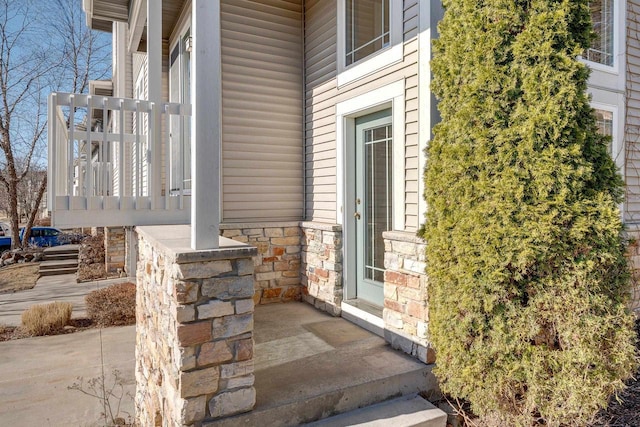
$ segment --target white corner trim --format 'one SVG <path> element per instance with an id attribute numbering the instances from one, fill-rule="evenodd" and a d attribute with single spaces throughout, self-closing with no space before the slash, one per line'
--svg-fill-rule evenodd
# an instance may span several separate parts
<path id="1" fill-rule="evenodd" d="M 345 223 L 344 218 L 349 213 L 345 206 L 347 202 L 346 185 L 346 171 L 353 169 L 347 163 L 353 157 L 346 151 L 350 146 L 349 141 L 354 139 L 349 134 L 353 129 L 354 118 L 391 107 L 392 111 L 393 143 L 393 165 L 394 169 L 393 184 L 394 203 L 393 222 L 395 230 L 404 230 L 405 224 L 405 90 L 404 78 L 395 82 L 336 104 L 336 162 L 337 166 L 336 189 L 337 208 L 336 213 L 336 222 L 341 225 Z"/>
<path id="2" fill-rule="evenodd" d="M 346 58 L 346 51 L 345 47 L 346 37 L 346 0 L 337 0 L 337 7 L 337 83 L 338 87 L 342 86 L 371 74 L 381 69 L 403 60 L 403 2 L 398 0 L 390 0 L 390 47 L 387 47 L 356 63 L 349 66 L 345 66 Z"/>
<path id="3" fill-rule="evenodd" d="M 419 112 L 418 145 L 418 165 L 419 169 L 418 180 L 418 228 L 424 222 L 427 209 L 427 205 L 424 195 L 425 186 L 424 183 L 424 170 L 426 166 L 426 155 L 425 151 L 430 141 L 432 125 L 431 120 L 431 91 L 430 87 L 431 77 L 430 65 L 432 32 L 430 27 L 431 17 L 431 13 L 430 0 L 419 0 L 418 53 L 418 90 Z"/>

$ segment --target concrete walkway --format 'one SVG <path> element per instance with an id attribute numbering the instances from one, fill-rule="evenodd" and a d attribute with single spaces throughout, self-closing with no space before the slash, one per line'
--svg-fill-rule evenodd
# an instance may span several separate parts
<path id="1" fill-rule="evenodd" d="M 19 326 L 21 322 L 21 313 L 32 305 L 49 303 L 54 301 L 69 302 L 73 303 L 73 312 L 72 317 L 77 318 L 86 317 L 85 295 L 92 291 L 116 283 L 131 281 L 135 283 L 135 278 L 121 278 L 81 283 L 76 283 L 76 274 L 68 274 L 56 276 L 46 276 L 39 278 L 34 288 L 13 293 L 0 294 L 0 324 L 11 326 Z"/>
<path id="2" fill-rule="evenodd" d="M 125 390 L 133 396 L 135 389 L 134 368 L 135 326 L 91 330 L 64 335 L 0 342 L 0 426 L 26 427 L 37 426 L 102 426 L 100 415 L 103 410 L 100 401 L 96 398 L 87 396 L 78 391 L 67 389 L 80 377 L 87 381 L 101 376 L 103 359 L 106 385 L 113 385 L 113 370 L 118 369 L 124 378 Z M 125 396 L 121 402 L 120 413 L 126 420 L 126 412 L 134 416 L 134 406 L 132 397 Z M 112 400 L 112 409 L 116 409 L 118 400 Z"/>

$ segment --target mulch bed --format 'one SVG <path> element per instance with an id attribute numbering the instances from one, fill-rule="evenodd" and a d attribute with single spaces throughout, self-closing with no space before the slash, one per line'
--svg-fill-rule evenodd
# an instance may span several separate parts
<path id="1" fill-rule="evenodd" d="M 55 335 L 68 334 L 98 327 L 91 319 L 85 318 L 80 318 L 78 319 L 71 319 L 70 323 L 62 330 L 57 333 L 50 335 Z M 31 337 L 31 335 L 24 333 L 20 327 L 10 326 L 0 326 L 0 342 Z"/>
<path id="2" fill-rule="evenodd" d="M 590 425 L 593 427 L 636 427 L 640 426 L 640 368 L 636 373 L 635 377 L 626 382 L 627 387 L 618 397 L 618 401 L 613 397 L 607 410 L 600 411 L 597 416 L 595 421 Z M 636 321 L 636 332 L 640 338 L 640 319 Z M 640 340 L 637 344 L 640 352 Z"/>

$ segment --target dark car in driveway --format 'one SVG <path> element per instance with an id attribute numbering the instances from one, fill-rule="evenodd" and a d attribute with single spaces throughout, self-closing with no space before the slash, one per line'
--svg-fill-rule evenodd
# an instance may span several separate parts
<path id="1" fill-rule="evenodd" d="M 28 243 L 35 246 L 44 247 L 57 246 L 66 243 L 63 239 L 60 239 L 62 231 L 53 227 L 37 226 L 31 228 L 30 236 Z M 23 240 L 25 230 L 23 227 L 20 231 L 20 239 Z"/>

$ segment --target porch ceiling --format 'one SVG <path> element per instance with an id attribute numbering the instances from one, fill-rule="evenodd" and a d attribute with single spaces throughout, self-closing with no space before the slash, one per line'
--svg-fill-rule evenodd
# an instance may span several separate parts
<path id="1" fill-rule="evenodd" d="M 128 22 L 132 25 L 129 21 L 131 15 L 129 10 L 135 5 L 142 5 L 143 1 L 139 0 L 83 0 L 83 7 L 87 16 L 87 25 L 92 29 L 109 32 L 112 32 L 112 23 L 117 21 L 122 22 Z M 169 38 L 179 18 L 181 12 L 187 0 L 162 0 L 162 35 L 165 40 Z M 146 29 L 141 36 L 141 46 L 146 46 Z M 146 22 L 146 16 L 142 17 Z"/>
<path id="2" fill-rule="evenodd" d="M 171 35 L 183 9 L 186 0 L 165 0 L 162 4 L 162 39 L 168 40 Z M 142 52 L 146 51 L 147 36 L 146 25 L 140 38 L 140 42 L 137 51 Z"/>

